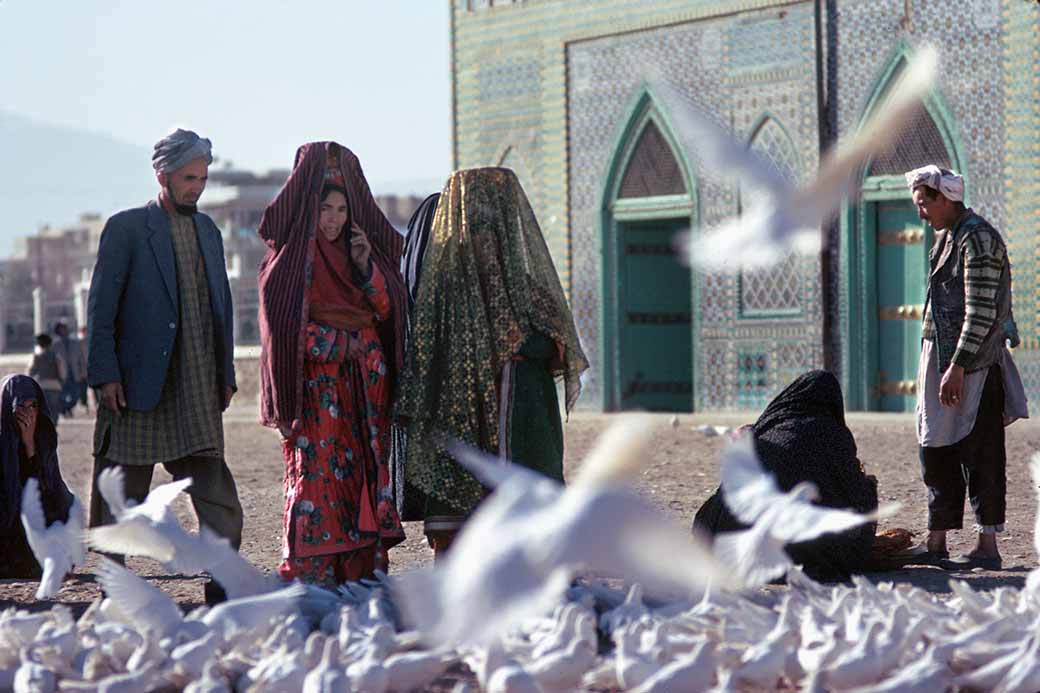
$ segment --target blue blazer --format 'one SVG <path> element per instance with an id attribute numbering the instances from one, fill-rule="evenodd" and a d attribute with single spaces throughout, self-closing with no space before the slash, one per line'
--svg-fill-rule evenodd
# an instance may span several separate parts
<path id="1" fill-rule="evenodd" d="M 178 327 L 178 286 L 170 222 L 166 211 L 154 200 L 145 206 L 120 212 L 108 220 L 102 233 L 89 293 L 88 310 L 88 383 L 94 388 L 110 382 L 122 382 L 129 409 L 144 411 L 154 409 L 159 403 L 172 354 Z M 218 373 L 224 386 L 236 387 L 233 357 L 233 318 L 231 293 L 227 275 L 221 234 L 211 218 L 201 212 L 193 216 L 207 278 L 214 325 Z"/>

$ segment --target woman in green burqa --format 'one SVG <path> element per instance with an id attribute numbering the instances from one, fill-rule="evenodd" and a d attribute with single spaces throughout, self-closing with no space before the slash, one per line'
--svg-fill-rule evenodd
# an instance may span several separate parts
<path id="1" fill-rule="evenodd" d="M 563 431 L 555 379 L 563 378 L 567 411 L 573 406 L 580 392 L 580 374 L 588 367 L 555 267 L 528 200 L 513 171 L 503 168 L 480 168 L 455 172 L 448 180 L 436 210 L 413 315 L 411 346 L 403 375 L 397 413 L 408 425 L 408 448 L 405 468 L 408 485 L 423 494 L 425 533 L 438 556 L 488 491 L 443 450 L 448 441 L 458 440 L 563 482 Z"/>

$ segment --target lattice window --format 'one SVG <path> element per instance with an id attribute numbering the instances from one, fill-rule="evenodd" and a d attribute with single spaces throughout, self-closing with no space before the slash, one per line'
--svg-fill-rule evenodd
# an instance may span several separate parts
<path id="1" fill-rule="evenodd" d="M 951 163 L 945 142 L 939 129 L 929 113 L 924 107 L 919 107 L 915 111 L 911 119 L 902 130 L 898 140 L 883 152 L 877 155 L 870 165 L 868 175 L 900 175 L 908 171 L 933 163 L 941 168 L 951 168 Z"/>
<path id="2" fill-rule="evenodd" d="M 634 198 L 666 195 L 683 194 L 686 190 L 680 167 L 670 146 L 653 121 L 649 121 L 641 132 L 632 155 L 629 161 L 620 186 L 619 198 Z"/>
<path id="3" fill-rule="evenodd" d="M 796 256 L 791 254 L 775 266 L 764 270 L 742 271 L 740 278 L 741 306 L 742 314 L 749 315 L 796 311 L 799 307 L 801 275 Z M 770 118 L 763 123 L 755 134 L 750 147 L 771 161 L 783 175 L 793 182 L 798 179 L 799 159 L 794 144 L 778 123 Z M 755 191 L 743 185 L 740 192 L 742 208 L 752 203 Z"/>

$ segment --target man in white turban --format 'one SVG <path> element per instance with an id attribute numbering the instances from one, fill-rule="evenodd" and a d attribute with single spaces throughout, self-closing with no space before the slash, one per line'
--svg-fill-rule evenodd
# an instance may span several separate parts
<path id="1" fill-rule="evenodd" d="M 121 211 L 108 220 L 101 237 L 89 294 L 88 315 L 88 382 L 101 393 L 94 435 L 94 482 L 90 512 L 91 527 L 114 521 L 97 488 L 97 477 L 104 468 L 122 467 L 126 497 L 140 502 L 148 492 L 154 464 L 162 464 L 175 479 L 193 478 L 188 491 L 199 520 L 238 548 L 242 529 L 242 512 L 233 478 L 225 461 L 222 416 L 237 388 L 233 360 L 232 305 L 221 234 L 211 218 L 197 210 L 212 160 L 210 141 L 180 128 L 157 142 L 152 160 L 161 193 L 144 207 Z M 206 587 L 207 603 L 221 599 L 220 587 L 211 581 Z"/>
<path id="2" fill-rule="evenodd" d="M 917 430 L 924 484 L 929 488 L 927 555 L 949 569 L 999 569 L 1002 565 L 995 534 L 1004 530 L 1006 485 L 1004 425 L 1028 415 L 1022 383 L 1005 343 L 1009 338 L 1014 346 L 1018 339 L 1012 313 L 1010 268 L 1005 243 L 997 230 L 964 204 L 964 180 L 958 173 L 931 165 L 905 173 L 919 217 L 935 229 L 935 242 L 931 251 L 918 378 Z M 967 491 L 976 519 L 977 544 L 974 550 L 957 560 L 947 560 L 946 531 L 962 528 L 964 500 Z"/>

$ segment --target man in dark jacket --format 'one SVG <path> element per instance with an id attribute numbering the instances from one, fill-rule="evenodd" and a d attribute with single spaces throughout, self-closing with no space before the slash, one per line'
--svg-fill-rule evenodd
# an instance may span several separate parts
<path id="1" fill-rule="evenodd" d="M 147 495 L 154 465 L 162 463 L 175 479 L 193 478 L 189 493 L 200 522 L 239 547 L 243 515 L 234 481 L 225 461 L 222 416 L 236 390 L 232 335 L 232 304 L 220 232 L 211 219 L 195 208 L 207 182 L 208 167 L 212 160 L 210 141 L 190 131 L 177 130 L 155 144 L 153 163 L 161 189 L 158 200 L 110 217 L 101 238 L 90 289 L 88 309 L 88 377 L 91 387 L 100 388 L 100 403 L 94 437 L 94 483 L 90 512 L 90 526 L 112 523 L 111 513 L 97 491 L 96 477 L 106 467 L 123 467 L 127 498 L 141 500 Z M 213 583 L 207 586 L 207 602 L 220 597 Z"/>

